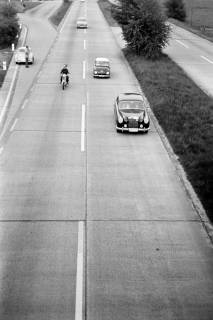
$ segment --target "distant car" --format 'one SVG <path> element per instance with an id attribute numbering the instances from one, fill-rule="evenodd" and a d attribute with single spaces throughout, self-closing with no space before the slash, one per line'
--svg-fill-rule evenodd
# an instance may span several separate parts
<path id="1" fill-rule="evenodd" d="M 87 19 L 84 17 L 79 17 L 77 21 L 77 28 L 87 28 L 88 27 L 87 23 Z"/>
<path id="2" fill-rule="evenodd" d="M 141 94 L 137 93 L 122 93 L 117 96 L 114 106 L 114 109 L 116 125 L 116 130 L 119 132 L 127 131 L 130 132 L 143 132 L 147 133 L 150 126 L 150 122 L 148 114 L 146 108 L 146 101 Z"/>
<path id="3" fill-rule="evenodd" d="M 110 64 L 109 59 L 102 57 L 97 57 L 95 60 L 93 68 L 93 77 L 105 77 L 109 78 L 110 76 Z"/>
<path id="4" fill-rule="evenodd" d="M 26 47 L 19 47 L 16 52 L 15 55 L 15 63 L 18 64 L 25 63 L 25 53 Z M 30 51 L 29 56 L 28 63 L 33 64 L 34 62 L 34 56 L 32 51 L 30 47 L 29 49 Z"/>

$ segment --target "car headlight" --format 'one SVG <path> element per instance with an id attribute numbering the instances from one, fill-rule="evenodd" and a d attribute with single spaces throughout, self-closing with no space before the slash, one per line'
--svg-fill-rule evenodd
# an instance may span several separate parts
<path id="1" fill-rule="evenodd" d="M 106 74 L 109 74 L 109 71 L 107 71 Z"/>
<path id="2" fill-rule="evenodd" d="M 143 120 L 145 124 L 148 124 L 149 120 L 148 116 L 145 112 L 144 119 Z"/>
<path id="3" fill-rule="evenodd" d="M 95 74 L 97 74 L 97 71 L 94 71 Z"/>
<path id="4" fill-rule="evenodd" d="M 118 120 L 119 124 L 122 124 L 123 123 L 123 119 L 119 114 L 118 116 Z"/>

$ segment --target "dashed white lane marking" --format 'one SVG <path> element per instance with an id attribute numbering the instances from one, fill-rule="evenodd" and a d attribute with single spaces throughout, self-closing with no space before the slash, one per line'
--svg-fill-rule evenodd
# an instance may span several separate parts
<path id="1" fill-rule="evenodd" d="M 176 40 L 176 42 L 177 42 L 183 46 L 184 47 L 188 49 L 189 47 L 181 41 L 180 40 Z"/>
<path id="2" fill-rule="evenodd" d="M 86 67 L 86 61 L 84 59 L 83 64 L 83 79 L 85 79 Z"/>
<path id="3" fill-rule="evenodd" d="M 201 55 L 200 57 L 210 63 L 213 64 L 213 61 L 204 56 Z"/>
<path id="4" fill-rule="evenodd" d="M 81 152 L 84 152 L 85 150 L 85 106 L 86 105 L 82 104 L 82 111 L 81 126 Z"/>
<path id="5" fill-rule="evenodd" d="M 17 117 L 14 121 L 14 122 L 10 129 L 10 131 L 11 133 L 14 129 L 18 120 L 18 119 Z"/>
<path id="6" fill-rule="evenodd" d="M 78 240 L 77 259 L 77 265 L 76 284 L 76 293 L 75 312 L 75 320 L 82 320 L 83 306 L 83 268 L 84 260 L 83 262 L 84 233 L 84 225 L 83 221 L 79 221 L 78 224 Z"/>
<path id="7" fill-rule="evenodd" d="M 86 40 L 84 40 L 84 50 L 86 50 Z"/>
<path id="8" fill-rule="evenodd" d="M 24 109 L 28 101 L 28 99 L 26 99 L 23 104 L 21 108 Z"/>
<path id="9" fill-rule="evenodd" d="M 2 147 L 0 147 L 0 155 L 2 153 L 4 148 Z"/>
<path id="10" fill-rule="evenodd" d="M 87 30 L 85 28 L 84 31 L 85 35 L 87 32 Z"/>

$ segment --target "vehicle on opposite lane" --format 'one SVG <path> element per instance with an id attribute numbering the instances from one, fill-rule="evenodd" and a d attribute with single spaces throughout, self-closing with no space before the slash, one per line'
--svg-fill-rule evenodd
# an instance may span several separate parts
<path id="1" fill-rule="evenodd" d="M 18 64 L 24 63 L 26 62 L 25 51 L 26 53 L 26 48 L 25 46 L 23 47 L 19 47 L 16 52 L 15 55 L 15 63 Z M 34 62 L 34 55 L 30 47 L 29 48 L 29 54 L 28 63 L 33 64 Z"/>
<path id="2" fill-rule="evenodd" d="M 110 78 L 110 63 L 108 58 L 101 57 L 97 57 L 95 60 L 93 68 L 93 77 L 101 77 Z"/>
<path id="3" fill-rule="evenodd" d="M 150 127 L 150 120 L 146 109 L 147 105 L 146 101 L 142 95 L 138 93 L 120 93 L 117 97 L 114 104 L 114 110 L 116 125 L 116 129 L 118 132 L 122 132 L 126 131 L 131 132 L 142 132 L 147 133 Z"/>
<path id="4" fill-rule="evenodd" d="M 86 29 L 88 27 L 87 20 L 85 17 L 79 17 L 77 21 L 76 27 L 78 28 L 82 28 Z"/>

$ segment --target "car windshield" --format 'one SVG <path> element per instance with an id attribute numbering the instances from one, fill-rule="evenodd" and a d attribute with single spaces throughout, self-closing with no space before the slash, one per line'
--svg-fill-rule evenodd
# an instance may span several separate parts
<path id="1" fill-rule="evenodd" d="M 79 18 L 79 21 L 84 22 L 86 22 L 86 18 Z"/>
<path id="2" fill-rule="evenodd" d="M 120 101 L 119 103 L 119 107 L 120 111 L 127 113 L 142 113 L 140 112 L 144 111 L 144 108 L 143 103 L 144 102 L 135 100 L 133 101 L 129 101 L 125 100 L 127 101 Z"/>
<path id="3" fill-rule="evenodd" d="M 22 48 L 17 51 L 21 52 L 25 52 L 25 48 Z"/>
<path id="4" fill-rule="evenodd" d="M 105 61 L 96 61 L 95 64 L 98 68 L 99 66 L 102 67 L 109 67 L 109 62 Z"/>

